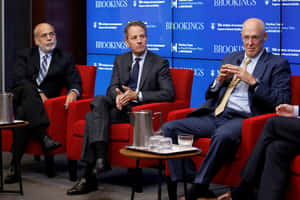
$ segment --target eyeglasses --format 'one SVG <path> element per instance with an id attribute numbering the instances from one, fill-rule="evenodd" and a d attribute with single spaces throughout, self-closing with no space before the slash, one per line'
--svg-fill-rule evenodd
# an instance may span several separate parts
<path id="1" fill-rule="evenodd" d="M 40 38 L 45 39 L 49 36 L 51 38 L 55 37 L 56 33 L 54 32 L 50 32 L 48 33 L 44 33 L 40 35 Z"/>

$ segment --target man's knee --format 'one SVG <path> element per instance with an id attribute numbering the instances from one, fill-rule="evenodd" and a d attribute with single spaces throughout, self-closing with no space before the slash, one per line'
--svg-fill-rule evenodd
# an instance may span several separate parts
<path id="1" fill-rule="evenodd" d="M 163 123 L 162 129 L 164 133 L 165 136 L 168 137 L 172 137 L 174 133 L 174 131 L 176 127 L 176 121 L 171 121 L 169 122 L 168 122 L 164 124 Z"/>
<path id="2" fill-rule="evenodd" d="M 92 101 L 91 101 L 90 105 L 92 109 L 95 108 L 99 107 L 100 106 L 107 105 L 109 102 L 109 97 L 108 97 L 104 95 L 97 95 L 97 97 L 96 95 Z"/>

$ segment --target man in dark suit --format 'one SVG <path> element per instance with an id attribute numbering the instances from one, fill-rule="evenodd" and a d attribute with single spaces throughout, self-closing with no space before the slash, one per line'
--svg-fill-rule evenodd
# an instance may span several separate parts
<path id="1" fill-rule="evenodd" d="M 91 103 L 91 111 L 86 114 L 86 122 L 81 160 L 87 163 L 83 177 L 72 188 L 67 191 L 67 195 L 84 194 L 97 189 L 97 184 L 96 175 L 110 168 L 107 160 L 107 156 L 109 137 L 109 128 L 112 123 L 129 123 L 129 118 L 128 114 L 134 106 L 152 102 L 171 101 L 174 99 L 174 90 L 172 80 L 169 71 L 169 65 L 167 60 L 151 52 L 146 49 L 147 39 L 146 27 L 144 23 L 139 21 L 128 22 L 125 28 L 125 42 L 132 52 L 125 53 L 115 57 L 113 72 L 110 84 L 107 90 L 107 95 L 98 95 Z"/>
<path id="2" fill-rule="evenodd" d="M 34 30 L 34 40 L 37 47 L 22 50 L 17 53 L 16 60 L 13 71 L 13 86 L 10 91 L 14 94 L 13 101 L 15 118 L 29 121 L 29 126 L 22 128 L 16 128 L 16 140 L 13 141 L 12 150 L 14 154 L 12 162 L 20 162 L 28 143 L 31 138 L 39 141 L 45 154 L 61 146 L 61 144 L 55 141 L 47 134 L 46 130 L 49 125 L 49 120 L 43 104 L 47 99 L 59 96 L 61 90 L 65 85 L 68 90 L 65 106 L 66 110 L 70 102 L 74 101 L 79 97 L 81 90 L 81 80 L 80 75 L 73 62 L 72 56 L 66 52 L 56 48 L 56 35 L 53 27 L 49 24 L 45 23 L 41 23 L 36 26 Z M 5 183 L 12 183 L 17 182 L 19 178 L 14 167 L 10 167 L 8 175 L 5 179 Z"/>
<path id="3" fill-rule="evenodd" d="M 188 199 L 193 200 L 199 197 L 210 197 L 215 195 L 208 188 L 209 184 L 226 161 L 232 158 L 236 152 L 240 142 L 242 123 L 245 118 L 265 113 L 274 112 L 276 106 L 282 103 L 290 103 L 290 68 L 286 59 L 267 53 L 264 49 L 264 43 L 267 39 L 264 24 L 260 19 L 252 18 L 244 22 L 241 34 L 245 51 L 235 52 L 226 56 L 223 61 L 218 75 L 206 92 L 206 101 L 184 119 L 168 122 L 163 126 L 163 130 L 166 136 L 173 138 L 173 142 L 177 142 L 177 135 L 183 133 L 189 133 L 194 135 L 195 139 L 202 138 L 211 138 L 210 147 L 205 159 L 197 172 L 191 160 L 187 159 L 185 164 L 187 177 L 182 177 L 182 169 L 179 161 L 168 161 L 168 166 L 170 170 L 171 174 L 170 190 L 170 194 L 176 194 L 176 181 L 186 178 L 190 180 L 192 178 L 194 183 L 188 194 Z M 177 198 L 176 195 L 171 195 L 171 199 Z"/>
<path id="4" fill-rule="evenodd" d="M 299 106 L 295 106 L 286 104 L 280 104 L 276 109 L 277 116 L 268 119 L 260 136 L 244 168 L 241 173 L 242 180 L 240 184 L 230 192 L 221 195 L 218 199 L 229 200 L 229 199 L 236 200 L 253 200 L 251 199 L 264 200 L 268 199 L 276 200 L 280 200 L 284 199 L 286 189 L 289 184 L 290 168 L 290 164 L 294 157 L 300 153 L 299 147 L 300 143 L 300 139 L 299 135 L 300 131 Z M 254 194 L 255 189 L 257 189 L 257 195 Z"/>

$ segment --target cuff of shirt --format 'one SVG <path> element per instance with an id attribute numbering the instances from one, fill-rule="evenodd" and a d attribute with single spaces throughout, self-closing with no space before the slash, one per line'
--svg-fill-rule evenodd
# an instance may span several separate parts
<path id="1" fill-rule="evenodd" d="M 77 96 L 78 99 L 80 96 L 80 94 L 78 90 L 76 89 L 71 89 L 69 93 L 68 94 L 73 91 L 76 92 Z"/>
<path id="2" fill-rule="evenodd" d="M 213 92 L 217 91 L 221 86 L 223 84 L 219 81 L 217 81 L 216 78 L 210 87 L 211 91 Z"/>
<path id="3" fill-rule="evenodd" d="M 299 106 L 298 105 L 294 105 L 294 116 L 297 117 L 299 116 Z"/>
<path id="4" fill-rule="evenodd" d="M 139 91 L 137 97 L 138 101 L 141 102 L 143 101 L 143 96 L 141 91 Z"/>

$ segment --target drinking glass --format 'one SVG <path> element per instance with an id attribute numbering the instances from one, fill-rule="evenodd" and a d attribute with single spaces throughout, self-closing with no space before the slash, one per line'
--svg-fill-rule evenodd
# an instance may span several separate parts
<path id="1" fill-rule="evenodd" d="M 159 145 L 159 149 L 162 150 L 168 150 L 172 149 L 172 138 L 168 137 L 162 137 L 161 139 L 160 137 Z"/>
<path id="2" fill-rule="evenodd" d="M 188 146 L 186 147 L 190 146 L 191 147 L 193 143 L 193 135 L 189 134 L 179 134 L 177 140 L 178 138 L 178 144 L 181 146 Z"/>

